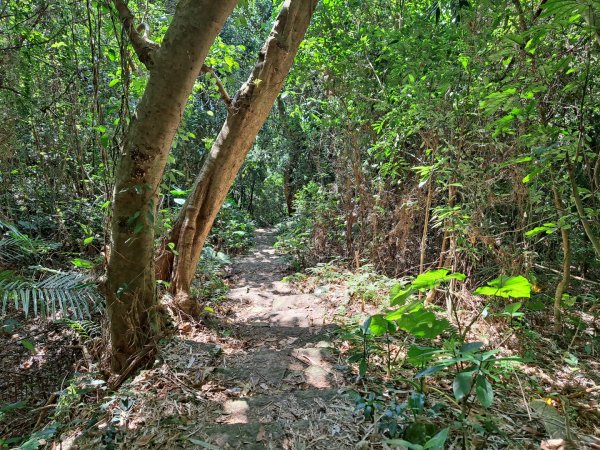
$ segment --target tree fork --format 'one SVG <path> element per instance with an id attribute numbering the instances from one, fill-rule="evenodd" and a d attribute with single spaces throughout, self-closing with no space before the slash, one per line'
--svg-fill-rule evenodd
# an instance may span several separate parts
<path id="1" fill-rule="evenodd" d="M 260 53 L 252 74 L 232 99 L 226 120 L 193 186 L 192 191 L 175 223 L 167 243 L 172 242 L 176 244 L 177 254 L 162 253 L 158 259 L 158 274 L 171 281 L 171 288 L 181 309 L 186 312 L 193 312 L 195 304 L 189 297 L 189 291 L 204 244 L 217 214 L 247 154 L 281 90 L 319 0 L 286 0 L 283 5 L 271 32 Z"/>
<path id="2" fill-rule="evenodd" d="M 136 31 L 132 14 L 121 0 L 113 0 L 124 28 L 138 56 L 150 72 L 148 83 L 128 130 L 121 156 L 116 168 L 111 230 L 111 254 L 108 265 L 105 290 L 111 337 L 111 369 L 118 374 L 125 371 L 135 356 L 152 345 L 160 329 L 158 317 L 153 259 L 154 251 L 154 219 L 158 202 L 158 190 L 171 146 L 189 96 L 211 46 L 227 18 L 237 4 L 237 0 L 181 0 L 161 46 L 153 43 Z"/>

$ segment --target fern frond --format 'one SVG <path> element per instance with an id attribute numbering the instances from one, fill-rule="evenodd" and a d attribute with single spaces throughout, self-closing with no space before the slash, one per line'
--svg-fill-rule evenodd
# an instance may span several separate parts
<path id="1" fill-rule="evenodd" d="M 61 246 L 61 244 L 48 242 L 37 238 L 32 238 L 22 233 L 13 225 L 5 221 L 0 221 L 0 263 L 7 265 L 15 265 L 19 264 L 30 263 L 37 259 L 39 259 L 53 250 Z"/>
<path id="2" fill-rule="evenodd" d="M 21 278 L 15 279 L 0 275 L 0 300 L 2 304 L 0 316 L 4 316 L 9 306 L 13 305 L 15 310 L 22 310 L 27 318 L 31 311 L 34 315 L 44 318 L 56 318 L 59 313 L 61 317 L 71 317 L 81 320 L 92 317 L 92 311 L 100 310 L 102 303 L 102 299 L 96 288 L 95 284 L 88 276 L 75 272 L 57 272 L 41 281 L 34 281 Z"/>
<path id="3" fill-rule="evenodd" d="M 81 320 L 61 319 L 59 323 L 72 330 L 76 332 L 79 336 L 85 340 L 97 337 L 101 335 L 102 330 L 100 324 L 96 322 L 88 320 Z"/>

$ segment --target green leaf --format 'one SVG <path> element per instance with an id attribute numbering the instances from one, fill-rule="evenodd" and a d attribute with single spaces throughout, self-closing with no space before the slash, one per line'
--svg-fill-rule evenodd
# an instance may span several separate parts
<path id="1" fill-rule="evenodd" d="M 521 302 L 515 302 L 517 303 L 512 303 L 505 306 L 503 312 L 509 315 L 514 315 L 521 308 L 522 304 Z"/>
<path id="2" fill-rule="evenodd" d="M 362 330 L 363 334 L 367 334 L 370 330 L 370 324 L 372 320 L 372 317 L 368 317 L 363 323 L 361 327 L 361 332 Z"/>
<path id="3" fill-rule="evenodd" d="M 109 87 L 113 87 L 119 83 L 120 83 L 120 79 L 118 78 L 114 78 L 116 79 L 112 79 L 109 84 Z"/>
<path id="4" fill-rule="evenodd" d="M 422 309 L 410 313 L 404 314 L 397 322 L 398 328 L 399 328 L 416 337 L 431 339 L 435 338 L 443 332 L 449 327 L 449 322 L 445 319 L 438 320 L 433 312 Z"/>
<path id="5" fill-rule="evenodd" d="M 386 333 L 389 329 L 389 322 L 383 316 L 379 315 L 371 316 L 371 321 L 369 327 L 369 329 L 374 336 L 380 336 Z"/>
<path id="6" fill-rule="evenodd" d="M 412 391 L 408 399 L 408 406 L 412 411 L 416 413 L 420 413 L 424 410 L 425 400 L 425 394 L 420 392 Z"/>
<path id="7" fill-rule="evenodd" d="M 404 290 L 400 289 L 396 290 L 392 289 L 391 299 L 390 300 L 390 304 L 393 306 L 399 305 L 403 305 L 406 301 L 409 296 L 415 292 L 413 290 L 409 288 Z"/>
<path id="8" fill-rule="evenodd" d="M 481 374 L 477 376 L 476 385 L 476 394 L 478 399 L 482 406 L 488 408 L 492 405 L 494 396 L 492 386 L 485 376 Z"/>
<path id="9" fill-rule="evenodd" d="M 489 282 L 487 286 L 481 287 L 475 290 L 475 295 L 496 296 L 506 298 L 530 298 L 531 288 L 531 284 L 525 277 L 521 276 L 509 277 L 505 276 L 501 276 Z"/>
<path id="10" fill-rule="evenodd" d="M 536 227 L 531 230 L 527 231 L 525 234 L 526 237 L 532 237 L 542 233 L 550 234 L 554 232 L 558 229 L 557 225 L 553 223 L 546 223 L 541 226 Z"/>
<path id="11" fill-rule="evenodd" d="M 415 376 L 416 379 L 422 378 L 428 376 L 430 376 L 446 368 L 446 366 L 444 365 L 438 365 L 436 366 L 431 366 L 417 373 Z"/>
<path id="12" fill-rule="evenodd" d="M 450 279 L 464 280 L 466 277 L 466 275 L 459 273 L 449 273 L 450 271 L 446 269 L 439 269 L 435 270 L 429 271 L 419 275 L 411 284 L 412 288 L 417 290 L 422 289 L 430 289 L 436 286 L 442 282 L 452 280 Z"/>
<path id="13" fill-rule="evenodd" d="M 27 403 L 23 401 L 19 401 L 17 402 L 1 406 L 0 407 L 0 413 L 5 413 L 21 409 L 27 408 Z"/>
<path id="14" fill-rule="evenodd" d="M 86 269 L 90 269 L 94 267 L 94 264 L 90 261 L 84 259 L 78 258 L 76 258 L 71 260 L 72 264 L 77 267 Z"/>
<path id="15" fill-rule="evenodd" d="M 449 428 L 444 428 L 429 440 L 427 441 L 423 447 L 424 449 L 439 450 L 444 450 L 444 445 L 448 437 L 449 432 Z"/>
<path id="16" fill-rule="evenodd" d="M 86 245 L 88 245 L 93 242 L 94 238 L 95 237 L 91 236 L 89 237 L 88 237 L 83 240 L 83 244 Z"/>
<path id="17" fill-rule="evenodd" d="M 35 344 L 31 341 L 27 339 L 24 339 L 20 341 L 20 344 L 26 349 L 32 352 L 35 352 Z"/>
<path id="18" fill-rule="evenodd" d="M 479 350 L 484 346 L 483 342 L 470 342 L 472 343 L 467 343 L 463 344 L 459 350 L 460 353 L 472 353 Z"/>
<path id="19" fill-rule="evenodd" d="M 461 372 L 457 374 L 453 382 L 453 392 L 456 400 L 460 402 L 462 400 L 468 395 L 471 389 L 472 385 L 472 371 L 466 372 Z"/>
<path id="20" fill-rule="evenodd" d="M 366 359 L 364 358 L 362 358 L 359 364 L 359 375 L 362 379 L 365 376 L 368 368 L 368 364 Z"/>
<path id="21" fill-rule="evenodd" d="M 411 364 L 415 366 L 420 366 L 430 361 L 440 350 L 430 347 L 424 347 L 413 345 L 409 349 L 407 356 L 407 361 Z"/>

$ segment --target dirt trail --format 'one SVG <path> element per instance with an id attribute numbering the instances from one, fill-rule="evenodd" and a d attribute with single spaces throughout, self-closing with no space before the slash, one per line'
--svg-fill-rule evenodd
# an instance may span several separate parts
<path id="1" fill-rule="evenodd" d="M 343 389 L 345 366 L 341 365 L 330 341 L 331 318 L 339 302 L 313 295 L 294 293 L 288 284 L 280 281 L 286 271 L 286 264 L 273 250 L 275 235 L 271 230 L 256 230 L 256 248 L 249 254 L 234 259 L 231 274 L 231 288 L 227 299 L 219 304 L 216 312 L 207 313 L 200 321 L 183 317 L 178 320 L 178 332 L 160 343 L 153 367 L 142 372 L 100 403 L 79 403 L 76 423 L 93 423 L 83 432 L 78 424 L 61 436 L 61 449 L 152 449 L 331 449 L 355 448 L 360 428 L 353 415 L 354 409 Z"/>
<path id="2" fill-rule="evenodd" d="M 331 420 L 324 420 L 329 414 L 331 404 L 345 404 L 345 396 L 340 395 L 343 379 L 336 367 L 336 359 L 328 336 L 332 329 L 331 318 L 335 307 L 326 300 L 311 294 L 295 294 L 287 283 L 280 281 L 286 272 L 286 264 L 273 248 L 274 231 L 258 229 L 256 233 L 256 247 L 250 254 L 234 259 L 232 269 L 232 285 L 228 297 L 229 316 L 232 320 L 232 333 L 240 346 L 232 352 L 226 352 L 211 377 L 213 381 L 227 388 L 228 398 L 222 402 L 222 415 L 214 419 L 217 423 L 204 428 L 207 441 L 221 448 L 332 448 L 330 438 L 341 433 L 341 428 Z"/>

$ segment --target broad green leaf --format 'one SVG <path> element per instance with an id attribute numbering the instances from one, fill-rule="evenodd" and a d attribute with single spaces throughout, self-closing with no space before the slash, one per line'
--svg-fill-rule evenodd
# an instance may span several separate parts
<path id="1" fill-rule="evenodd" d="M 418 275 L 416 279 L 411 283 L 411 287 L 416 290 L 423 289 L 430 289 L 436 286 L 442 282 L 451 280 L 452 279 L 463 280 L 467 277 L 461 273 L 449 273 L 450 271 L 446 269 L 438 269 L 436 270 L 428 271 L 422 274 Z"/>
<path id="2" fill-rule="evenodd" d="M 409 363 L 415 366 L 420 366 L 426 363 L 432 359 L 432 358 L 441 351 L 431 347 L 424 347 L 413 345 L 409 348 L 407 355 L 407 359 Z"/>
<path id="3" fill-rule="evenodd" d="M 449 432 L 449 428 L 443 429 L 430 439 L 425 444 L 423 448 L 425 449 L 438 450 L 444 450 L 444 445 L 448 437 Z"/>
<path id="4" fill-rule="evenodd" d="M 385 317 L 388 321 L 394 321 L 399 319 L 405 314 L 414 312 L 423 309 L 423 303 L 419 300 L 414 301 L 414 302 L 404 305 L 397 309 L 387 313 Z"/>
<path id="5" fill-rule="evenodd" d="M 75 258 L 71 260 L 72 264 L 77 267 L 86 269 L 90 269 L 94 267 L 94 264 L 90 261 L 83 259 L 79 258 Z"/>
<path id="6" fill-rule="evenodd" d="M 20 341 L 20 344 L 26 349 L 32 352 L 36 351 L 35 350 L 35 344 L 31 341 L 27 339 L 24 339 Z"/>
<path id="7" fill-rule="evenodd" d="M 517 303 L 512 303 L 505 306 L 503 312 L 509 314 L 509 315 L 513 315 L 521 308 L 522 304 L 521 302 L 515 302 Z"/>
<path id="8" fill-rule="evenodd" d="M 408 407 L 415 413 L 421 413 L 424 409 L 425 403 L 426 397 L 425 399 L 425 394 L 416 391 L 412 391 L 408 399 Z"/>
<path id="9" fill-rule="evenodd" d="M 456 400 L 460 402 L 462 400 L 468 395 L 471 389 L 472 385 L 472 372 L 461 372 L 457 374 L 453 382 L 453 392 Z"/>
<path id="10" fill-rule="evenodd" d="M 509 277 L 505 276 L 501 276 L 487 283 L 488 285 L 476 289 L 474 293 L 477 295 L 492 296 L 496 296 L 506 298 L 530 298 L 531 286 L 530 282 L 525 277 L 521 276 Z"/>
<path id="11" fill-rule="evenodd" d="M 434 366 L 431 366 L 419 372 L 415 375 L 416 380 L 417 379 L 432 375 L 443 370 L 448 366 L 445 365 L 438 365 Z"/>
<path id="12" fill-rule="evenodd" d="M 366 360 L 367 359 L 362 358 L 359 364 L 359 374 L 361 378 L 365 378 L 364 377 L 366 374 L 368 368 L 368 364 Z"/>
<path id="13" fill-rule="evenodd" d="M 484 346 L 483 342 L 473 342 L 469 343 L 466 343 L 460 347 L 459 352 L 462 353 L 471 353 L 475 352 L 479 350 Z"/>
<path id="14" fill-rule="evenodd" d="M 379 315 L 375 315 L 371 317 L 371 321 L 369 325 L 369 329 L 371 333 L 375 336 L 380 336 L 384 334 L 388 331 L 388 326 L 389 322 L 383 316 Z"/>
<path id="15" fill-rule="evenodd" d="M 436 337 L 449 328 L 449 322 L 445 319 L 440 320 L 436 318 L 434 313 L 423 309 L 405 314 L 397 321 L 398 328 L 399 328 L 417 337 L 432 339 Z"/>
<path id="16" fill-rule="evenodd" d="M 399 305 L 403 305 L 406 301 L 410 295 L 414 293 L 414 290 L 410 289 L 401 290 L 397 291 L 393 297 L 391 297 L 390 304 L 393 306 Z"/>
<path id="17" fill-rule="evenodd" d="M 372 317 L 370 316 L 364 321 L 361 327 L 363 334 L 367 334 L 370 330 L 370 324 L 372 320 Z"/>
<path id="18" fill-rule="evenodd" d="M 477 376 L 476 385 L 476 394 L 482 406 L 488 408 L 492 405 L 494 396 L 492 386 L 485 376 L 481 374 Z"/>

